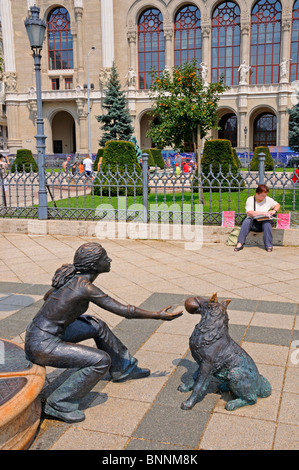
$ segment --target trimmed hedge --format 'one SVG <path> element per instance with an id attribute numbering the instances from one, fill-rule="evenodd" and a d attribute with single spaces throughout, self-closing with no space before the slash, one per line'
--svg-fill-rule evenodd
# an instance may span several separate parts
<path id="1" fill-rule="evenodd" d="M 237 154 L 234 154 L 230 141 L 225 139 L 213 139 L 205 142 L 203 154 L 201 161 L 201 167 L 203 183 L 204 186 L 210 186 L 208 179 L 208 177 L 211 168 L 215 181 L 211 180 L 211 188 L 215 187 L 214 191 L 219 191 L 219 182 L 221 182 L 221 190 L 229 186 L 229 182 L 236 178 L 238 180 L 232 183 L 232 191 L 234 186 L 238 186 L 241 178 L 238 176 L 238 161 Z M 221 166 L 221 172 L 222 176 L 217 176 L 220 170 L 220 164 Z M 210 189 L 204 188 L 205 191 Z"/>
<path id="2" fill-rule="evenodd" d="M 161 149 L 151 148 L 153 149 L 149 149 L 151 155 L 154 162 L 154 165 L 152 166 L 158 165 L 156 166 L 163 170 L 165 165 L 164 160 L 162 155 L 162 151 Z"/>
<path id="3" fill-rule="evenodd" d="M 268 147 L 264 147 L 260 146 L 255 148 L 253 157 L 250 163 L 250 170 L 253 171 L 258 171 L 259 164 L 259 160 L 258 156 L 261 152 L 265 154 L 265 171 L 273 171 L 274 167 L 274 162 L 269 149 Z"/>
<path id="4" fill-rule="evenodd" d="M 162 151 L 161 149 L 151 148 L 150 149 L 146 149 L 141 153 L 146 153 L 149 155 L 148 160 L 148 166 L 153 166 L 157 165 L 160 169 L 164 169 L 165 165 L 165 163 L 162 155 Z"/>
<path id="5" fill-rule="evenodd" d="M 38 171 L 38 166 L 34 158 L 33 159 L 32 151 L 27 149 L 18 149 L 16 154 L 16 158 L 13 163 L 11 167 L 11 172 L 15 172 L 17 170 L 18 172 L 22 172 L 24 171 L 28 173 L 31 171 L 36 172 Z"/>
<path id="6" fill-rule="evenodd" d="M 143 172 L 138 162 L 134 146 L 131 142 L 125 141 L 109 141 L 105 144 L 101 169 L 103 175 L 100 180 L 99 175 L 95 180 L 95 194 L 98 195 L 122 196 L 127 195 L 127 196 L 142 195 L 142 176 L 140 180 L 139 177 Z M 120 178 L 123 174 L 125 179 Z M 116 175 L 115 180 L 112 176 Z"/>
<path id="7" fill-rule="evenodd" d="M 232 148 L 234 160 L 238 168 L 242 166 L 238 156 L 237 153 L 236 149 L 234 148 Z"/>
<path id="8" fill-rule="evenodd" d="M 202 171 L 206 176 L 210 171 L 210 165 L 212 166 L 212 170 L 215 176 L 219 171 L 220 166 L 221 164 L 221 170 L 223 175 L 227 175 L 229 171 L 229 164 L 231 167 L 231 172 L 236 174 L 238 169 L 233 152 L 230 140 L 220 139 L 215 139 L 213 140 L 209 140 L 205 142 L 203 154 L 201 162 Z"/>
<path id="9" fill-rule="evenodd" d="M 155 166 L 155 162 L 152 154 L 151 149 L 144 149 L 142 152 L 143 155 L 144 153 L 148 154 L 148 166 Z"/>

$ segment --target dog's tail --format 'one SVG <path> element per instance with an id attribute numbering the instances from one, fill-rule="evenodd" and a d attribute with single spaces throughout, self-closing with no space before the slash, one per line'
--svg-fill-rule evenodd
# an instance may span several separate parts
<path id="1" fill-rule="evenodd" d="M 259 389 L 257 393 L 258 397 L 263 398 L 265 398 L 271 395 L 272 389 L 271 385 L 267 379 L 264 376 L 260 375 L 259 380 Z"/>

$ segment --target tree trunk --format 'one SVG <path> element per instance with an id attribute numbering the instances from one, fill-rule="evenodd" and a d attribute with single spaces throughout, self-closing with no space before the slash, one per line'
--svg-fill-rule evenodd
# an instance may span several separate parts
<path id="1" fill-rule="evenodd" d="M 200 126 L 198 126 L 198 130 L 197 139 L 194 140 L 195 147 L 197 142 L 197 149 L 195 149 L 195 153 L 197 164 L 198 183 L 199 185 L 199 204 L 204 204 L 204 198 L 203 189 L 201 183 L 201 142 L 202 142 L 200 130 Z"/>

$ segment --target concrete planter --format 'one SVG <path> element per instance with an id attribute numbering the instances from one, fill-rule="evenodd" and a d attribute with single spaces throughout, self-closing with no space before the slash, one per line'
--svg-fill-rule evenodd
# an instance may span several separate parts
<path id="1" fill-rule="evenodd" d="M 45 370 L 42 366 L 35 365 L 27 361 L 22 347 L 19 345 L 10 341 L 0 339 L 1 350 L 0 373 L 0 450 L 24 450 L 28 448 L 34 438 L 40 422 L 41 410 L 41 406 L 39 395 L 43 387 L 45 380 Z"/>

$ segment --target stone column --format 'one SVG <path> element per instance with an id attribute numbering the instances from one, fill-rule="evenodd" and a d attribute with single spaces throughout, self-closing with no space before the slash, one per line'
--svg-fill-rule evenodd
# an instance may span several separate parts
<path id="1" fill-rule="evenodd" d="M 250 30 L 250 21 L 248 18 L 248 20 L 241 23 L 241 62 L 245 61 L 246 64 L 250 64 L 250 41 L 249 43 L 250 38 L 249 34 Z"/>
<path id="2" fill-rule="evenodd" d="M 75 40 L 75 44 L 77 51 L 77 55 L 76 60 L 77 58 L 78 79 L 78 83 L 83 84 L 84 80 L 84 68 L 83 45 L 83 33 L 82 26 L 83 8 L 81 7 L 76 6 L 75 9 L 75 16 L 77 27 L 77 34 Z"/>
<path id="3" fill-rule="evenodd" d="M 289 83 L 290 77 L 289 71 L 290 67 L 290 48 L 291 36 L 290 32 L 291 26 L 291 18 L 282 18 L 282 36 L 281 40 L 280 69 L 280 83 Z"/>
<path id="4" fill-rule="evenodd" d="M 7 141 L 8 148 L 11 153 L 15 153 L 17 149 L 22 147 L 22 140 L 19 134 L 19 103 L 16 98 L 17 86 L 17 80 L 15 56 L 15 51 L 11 4 L 11 0 L 0 0 L 0 10 L 2 26 L 3 48 L 4 70 L 3 77 L 3 81 L 5 88 L 5 99 L 7 119 L 8 137 L 8 143 Z"/>
<path id="5" fill-rule="evenodd" d="M 208 69 L 208 74 L 207 81 L 210 82 L 211 80 L 211 43 L 210 38 L 211 32 L 211 28 L 209 24 L 205 24 L 207 25 L 202 25 L 202 60 L 206 65 Z"/>
<path id="6" fill-rule="evenodd" d="M 0 5 L 1 20 L 2 24 L 3 48 L 3 55 L 5 71 L 8 72 L 16 72 L 15 55 L 15 51 L 13 31 L 12 15 L 11 6 L 11 0 L 1 0 Z"/>
<path id="7" fill-rule="evenodd" d="M 8 143 L 7 143 L 10 153 L 15 154 L 19 148 L 22 148 L 22 140 L 19 134 L 19 102 L 14 100 L 12 95 L 8 95 L 10 96 L 6 99 L 7 113 L 7 126 L 9 134 Z"/>
<path id="8" fill-rule="evenodd" d="M 280 77 L 278 101 L 277 131 L 277 146 L 288 146 L 288 115 L 287 110 L 288 104 L 290 73 L 290 50 L 291 32 L 290 34 L 291 26 L 291 17 L 289 16 L 282 18 L 282 33 L 281 44 L 280 67 Z"/>
<path id="9" fill-rule="evenodd" d="M 113 0 L 101 0 L 101 20 L 102 42 L 102 62 L 103 60 L 102 66 L 105 68 L 111 68 L 113 63 L 114 57 L 114 33 L 113 10 Z"/>
<path id="10" fill-rule="evenodd" d="M 238 148 L 239 148 L 245 151 L 245 137 L 244 130 L 246 123 L 246 112 L 239 112 L 238 133 L 238 137 L 239 139 L 238 144 Z M 246 143 L 248 149 L 248 140 Z M 247 132 L 247 136 L 248 138 L 248 134 Z"/>
<path id="11" fill-rule="evenodd" d="M 137 34 L 135 30 L 129 30 L 127 33 L 127 37 L 129 45 L 129 58 L 130 62 L 129 64 L 129 68 L 132 68 L 135 72 L 137 69 L 136 61 L 137 51 Z"/>
<path id="12" fill-rule="evenodd" d="M 76 90 L 76 100 L 78 119 L 78 126 L 76 126 L 76 133 L 77 151 L 80 151 L 80 153 L 88 153 L 88 135 L 87 122 L 88 114 L 86 110 L 86 98 L 84 93 L 84 89 L 79 85 L 77 85 Z"/>
<path id="13" fill-rule="evenodd" d="M 164 29 L 165 45 L 165 69 L 171 71 L 173 66 L 173 29 L 172 27 L 168 27 Z"/>

